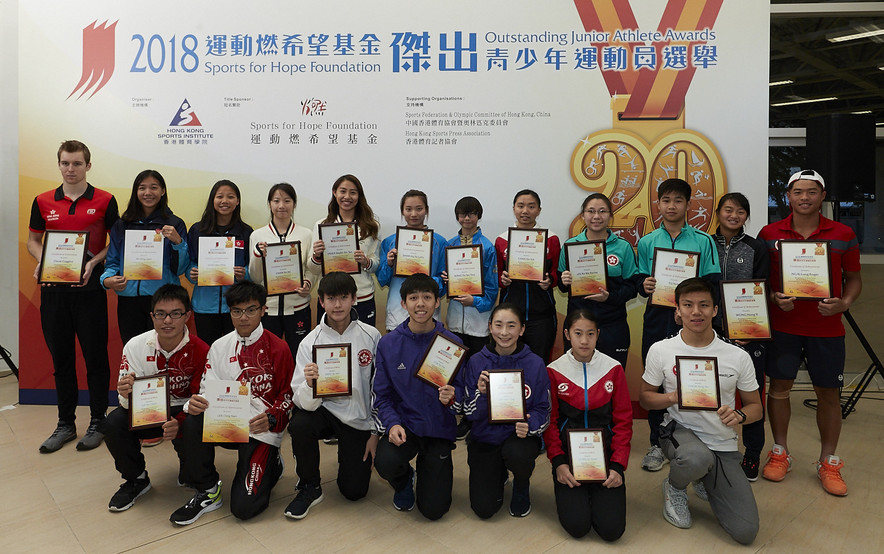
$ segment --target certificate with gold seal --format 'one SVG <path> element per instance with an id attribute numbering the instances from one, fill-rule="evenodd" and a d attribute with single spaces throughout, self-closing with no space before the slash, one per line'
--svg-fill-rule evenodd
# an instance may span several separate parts
<path id="1" fill-rule="evenodd" d="M 829 241 L 824 241 L 779 240 L 778 249 L 780 253 L 782 285 L 782 291 L 785 295 L 801 299 L 808 299 L 819 300 L 832 297 L 833 292 L 832 279 L 830 268 L 830 260 Z"/>
<path id="2" fill-rule="evenodd" d="M 721 281 L 721 303 L 723 310 L 723 324 L 727 338 L 734 340 L 772 340 L 772 333 L 768 308 L 766 280 L 754 280 L 750 281 Z"/>
<path id="3" fill-rule="evenodd" d="M 43 240 L 43 244 L 38 282 L 42 284 L 62 284 L 77 285 L 83 283 L 82 275 L 86 261 L 89 232 L 45 230 Z"/>
<path id="4" fill-rule="evenodd" d="M 303 273 L 301 245 L 300 241 L 266 244 L 266 254 L 261 258 L 264 278 L 264 283 L 268 296 L 275 296 L 294 293 L 303 286 Z"/>
<path id="5" fill-rule="evenodd" d="M 227 236 L 206 236 L 199 237 L 198 252 L 198 286 L 225 286 L 234 284 L 235 247 L 234 238 Z"/>
<path id="6" fill-rule="evenodd" d="M 567 433 L 569 458 L 571 472 L 577 482 L 586 483 L 604 482 L 608 478 L 607 455 L 603 433 L 603 429 L 569 429 Z"/>
<path id="7" fill-rule="evenodd" d="M 319 239 L 324 242 L 325 249 L 321 256 L 321 269 L 323 275 L 336 271 L 352 274 L 360 273 L 360 266 L 355 257 L 355 253 L 359 248 L 358 225 L 354 222 L 346 222 L 344 223 L 322 224 L 318 225 Z"/>
<path id="8" fill-rule="evenodd" d="M 396 231 L 395 246 L 397 252 L 394 264 L 394 275 L 404 277 L 420 273 L 431 275 L 434 235 L 434 231 L 430 229 L 413 229 L 397 225 Z"/>
<path id="9" fill-rule="evenodd" d="M 167 375 L 152 375 L 148 376 L 135 378 L 128 400 L 129 404 L 129 429 L 134 430 L 151 428 L 161 426 L 170 419 L 170 396 Z"/>
<path id="10" fill-rule="evenodd" d="M 313 362 L 317 364 L 319 376 L 313 383 L 313 398 L 320 398 L 346 396 L 350 396 L 352 392 L 351 380 L 352 376 L 352 348 L 350 344 L 330 344 L 326 345 L 313 345 Z"/>
<path id="11" fill-rule="evenodd" d="M 448 277 L 448 298 L 465 295 L 483 296 L 484 292 L 483 265 L 483 246 L 479 244 L 469 244 L 471 245 L 450 246 L 446 248 L 446 269 Z"/>
<path id="12" fill-rule="evenodd" d="M 652 275 L 656 280 L 655 290 L 650 299 L 650 303 L 658 306 L 675 307 L 675 289 L 684 280 L 698 276 L 699 266 L 699 252 L 655 248 L 652 265 Z"/>
<path id="13" fill-rule="evenodd" d="M 250 385 L 249 381 L 225 380 L 213 380 L 205 380 L 205 397 L 208 402 L 208 407 L 204 414 L 202 442 L 229 443 L 246 443 L 249 439 L 249 421 L 251 417 L 251 398 Z"/>
<path id="14" fill-rule="evenodd" d="M 607 290 L 607 259 L 605 241 L 583 241 L 564 244 L 566 254 L 565 258 L 567 267 L 571 274 L 572 281 L 569 296 L 585 296 L 600 293 L 603 289 Z"/>
<path id="15" fill-rule="evenodd" d="M 124 240 L 123 265 L 123 276 L 128 280 L 157 280 L 162 279 L 164 250 L 164 238 L 161 233 L 161 229 L 153 230 L 126 230 Z"/>
<path id="16" fill-rule="evenodd" d="M 469 349 L 461 344 L 450 339 L 438 331 L 425 353 L 415 373 L 416 377 L 437 388 L 450 384 L 461 367 L 464 361 L 464 355 Z"/>
<path id="17" fill-rule="evenodd" d="M 676 356 L 676 366 L 678 405 L 679 410 L 707 410 L 714 411 L 721 407 L 721 400 L 717 358 L 711 357 Z"/>
<path id="18" fill-rule="evenodd" d="M 487 391 L 489 408 L 488 413 L 489 423 L 511 423 L 527 421 L 523 370 L 519 369 L 513 370 L 501 369 L 499 370 L 488 370 L 488 386 Z"/>
<path id="19" fill-rule="evenodd" d="M 543 281 L 545 272 L 546 252 L 548 237 L 548 230 L 540 228 L 522 229 L 511 227 L 508 231 L 507 260 L 506 266 L 510 279 L 526 281 Z"/>

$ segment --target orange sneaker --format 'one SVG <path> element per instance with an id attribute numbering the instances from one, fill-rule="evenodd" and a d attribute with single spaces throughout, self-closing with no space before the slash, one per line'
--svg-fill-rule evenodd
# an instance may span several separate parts
<path id="1" fill-rule="evenodd" d="M 788 472 L 792 470 L 792 457 L 788 454 L 782 445 L 774 444 L 771 450 L 768 454 L 768 459 L 762 471 L 762 476 L 768 480 L 778 482 L 783 480 Z"/>
<path id="2" fill-rule="evenodd" d="M 821 462 L 817 462 L 817 472 L 823 488 L 828 493 L 837 496 L 847 496 L 847 487 L 840 473 L 844 465 L 838 456 L 831 455 Z"/>

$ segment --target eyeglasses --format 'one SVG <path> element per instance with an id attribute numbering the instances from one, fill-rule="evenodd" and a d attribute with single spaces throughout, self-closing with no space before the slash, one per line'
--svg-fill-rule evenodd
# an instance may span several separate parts
<path id="1" fill-rule="evenodd" d="M 179 310 L 175 310 L 171 312 L 159 311 L 151 312 L 153 319 L 160 321 L 165 320 L 166 317 L 170 317 L 171 319 L 176 320 L 182 318 L 187 312 Z"/>
<path id="2" fill-rule="evenodd" d="M 590 216 L 596 216 L 594 215 L 604 216 L 610 214 L 609 210 L 603 209 L 596 210 L 592 209 L 588 209 L 583 212 L 584 213 Z"/>
<path id="3" fill-rule="evenodd" d="M 241 318 L 244 314 L 248 317 L 253 317 L 261 310 L 261 306 L 255 306 L 253 305 L 244 310 L 237 308 L 231 308 L 230 311 L 231 316 L 235 318 Z"/>
<path id="4" fill-rule="evenodd" d="M 457 214 L 461 217 L 468 218 L 478 218 L 479 214 L 476 212 L 465 212 L 467 213 L 463 213 Z"/>

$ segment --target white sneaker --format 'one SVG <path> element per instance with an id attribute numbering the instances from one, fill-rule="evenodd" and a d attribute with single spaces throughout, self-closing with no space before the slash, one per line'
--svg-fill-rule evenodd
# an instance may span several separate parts
<path id="1" fill-rule="evenodd" d="M 688 506 L 687 490 L 679 490 L 671 486 L 668 477 L 662 483 L 663 497 L 664 501 L 663 508 L 663 514 L 666 521 L 679 528 L 687 529 L 691 527 L 692 523 L 691 515 Z"/>
<path id="2" fill-rule="evenodd" d="M 667 460 L 666 459 L 661 448 L 655 445 L 651 445 L 646 454 L 642 460 L 641 467 L 645 470 L 653 472 L 661 470 Z"/>

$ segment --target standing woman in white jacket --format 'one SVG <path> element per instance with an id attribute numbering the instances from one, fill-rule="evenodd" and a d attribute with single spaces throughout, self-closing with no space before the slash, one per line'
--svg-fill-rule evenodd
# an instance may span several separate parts
<path id="1" fill-rule="evenodd" d="M 319 225 L 337 223 L 356 222 L 358 229 L 359 248 L 355 253 L 355 261 L 359 263 L 360 273 L 352 275 L 357 285 L 357 303 L 355 307 L 359 320 L 372 326 L 376 325 L 376 309 L 374 297 L 375 289 L 374 275 L 379 267 L 379 224 L 365 197 L 363 186 L 357 177 L 349 173 L 338 178 L 332 186 L 332 197 L 328 205 L 328 215 L 316 222 L 313 228 L 313 238 L 312 251 L 307 267 L 316 283 L 322 278 L 322 255 L 326 247 L 319 234 Z M 317 323 L 324 312 L 321 304 L 317 302 Z"/>
<path id="2" fill-rule="evenodd" d="M 249 275 L 253 281 L 266 286 L 264 276 L 262 260 L 268 244 L 299 241 L 303 273 L 303 286 L 294 293 L 267 297 L 267 310 L 261 321 L 265 328 L 286 341 L 294 357 L 301 341 L 311 329 L 310 293 L 312 285 L 307 272 L 307 254 L 312 242 L 312 232 L 305 227 L 296 224 L 293 217 L 297 202 L 297 197 L 294 187 L 287 183 L 279 183 L 272 186 L 268 194 L 268 203 L 271 215 L 269 224 L 255 230 L 251 235 L 249 242 L 252 246 L 249 263 Z"/>

